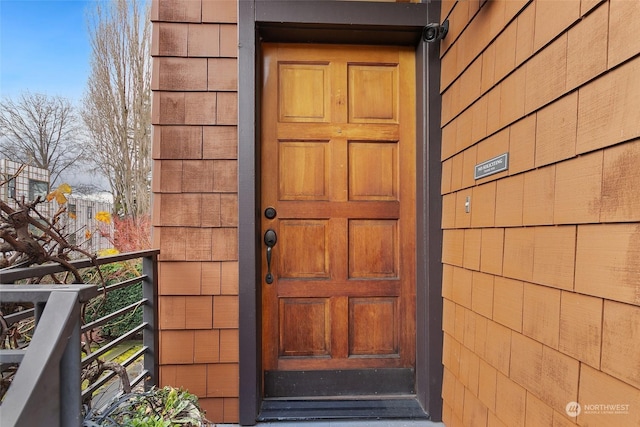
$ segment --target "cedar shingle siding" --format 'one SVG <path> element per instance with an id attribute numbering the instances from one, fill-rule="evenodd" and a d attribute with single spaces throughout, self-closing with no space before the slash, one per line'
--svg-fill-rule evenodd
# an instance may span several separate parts
<path id="1" fill-rule="evenodd" d="M 449 17 L 452 29 L 441 46 L 442 72 L 443 247 L 444 347 L 443 421 L 448 425 L 635 425 L 640 424 L 640 335 L 637 331 L 640 320 L 640 227 L 640 174 L 626 165 L 639 159 L 640 144 L 640 40 L 632 34 L 640 30 L 640 3 L 633 1 L 489 0 L 480 10 L 476 1 L 443 2 L 442 19 Z M 510 170 L 476 181 L 470 175 L 474 165 L 504 152 L 510 152 Z M 614 415 L 595 410 L 588 414 L 588 404 L 627 404 L 628 414 Z M 580 402 L 583 411 L 576 419 L 566 414 L 567 403 Z M 471 213 L 465 213 L 465 197 L 471 196 Z"/>
<path id="2" fill-rule="evenodd" d="M 238 336 L 237 171 L 237 7 L 236 1 L 153 1 L 153 146 L 154 166 L 153 189 L 154 196 L 153 229 L 154 246 L 161 248 L 159 273 L 160 357 L 160 380 L 162 384 L 179 385 L 198 395 L 209 420 L 217 422 L 238 422 Z"/>

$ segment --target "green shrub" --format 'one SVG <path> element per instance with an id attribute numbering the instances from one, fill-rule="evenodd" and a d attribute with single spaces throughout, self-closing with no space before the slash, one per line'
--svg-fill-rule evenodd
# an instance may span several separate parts
<path id="1" fill-rule="evenodd" d="M 128 427 L 167 427 L 171 426 L 190 427 L 200 427 L 206 420 L 203 413 L 198 404 L 198 400 L 196 396 L 186 391 L 167 386 L 160 389 L 153 389 L 147 392 L 133 393 L 121 396 L 104 410 L 98 413 L 92 411 L 85 415 L 83 427 L 94 427 L 98 426 L 107 427 L 123 426 Z"/>
<path id="2" fill-rule="evenodd" d="M 94 300 L 87 309 L 86 321 L 91 321 L 107 315 L 142 299 L 142 282 L 120 289 L 107 293 L 106 298 L 101 295 Z M 117 338 L 142 323 L 142 305 L 131 312 L 127 313 L 114 319 L 102 326 L 101 331 L 102 336 Z M 141 274 L 141 263 L 120 262 L 99 267 L 107 286 L 135 277 Z M 97 274 L 94 270 L 85 273 L 85 283 L 94 283 L 99 282 Z"/>

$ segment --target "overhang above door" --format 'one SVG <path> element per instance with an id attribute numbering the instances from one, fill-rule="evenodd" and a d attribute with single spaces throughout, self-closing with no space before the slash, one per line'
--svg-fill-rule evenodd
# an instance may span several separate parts
<path id="1" fill-rule="evenodd" d="M 296 42 L 384 45 L 401 45 L 414 46 L 418 44 L 424 27 L 428 22 L 427 4 L 419 3 L 365 2 L 331 1 L 294 1 L 255 1 L 255 14 L 256 28 L 262 41 L 271 42 Z"/>

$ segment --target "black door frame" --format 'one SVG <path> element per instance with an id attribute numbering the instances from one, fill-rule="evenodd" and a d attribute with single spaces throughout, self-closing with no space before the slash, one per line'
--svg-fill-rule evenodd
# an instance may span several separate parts
<path id="1" fill-rule="evenodd" d="M 416 46 L 416 210 L 416 281 L 417 285 L 416 338 L 416 399 L 433 421 L 440 421 L 442 411 L 442 308 L 441 291 L 442 271 L 441 258 L 442 236 L 441 225 L 440 96 L 439 92 L 440 66 L 438 45 L 421 42 L 422 27 L 431 22 L 439 22 L 440 2 L 416 3 L 379 3 L 331 1 L 302 1 L 238 0 L 239 31 L 238 151 L 239 265 L 239 396 L 240 424 L 255 425 L 261 405 L 261 286 L 260 184 L 259 180 L 260 100 L 260 45 L 261 41 L 403 45 Z"/>

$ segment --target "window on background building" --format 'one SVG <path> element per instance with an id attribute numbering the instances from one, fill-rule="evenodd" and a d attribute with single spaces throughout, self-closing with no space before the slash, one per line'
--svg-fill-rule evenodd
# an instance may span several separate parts
<path id="1" fill-rule="evenodd" d="M 14 175 L 8 174 L 6 180 L 7 178 L 7 197 L 11 199 L 15 199 L 16 195 L 16 181 L 15 177 L 12 176 Z"/>
<path id="2" fill-rule="evenodd" d="M 49 189 L 49 185 L 47 182 L 43 181 L 34 180 L 30 179 L 29 182 L 29 200 L 34 201 L 37 197 L 41 197 L 42 199 L 46 198 Z"/>
<path id="3" fill-rule="evenodd" d="M 93 207 L 91 206 L 87 206 L 87 219 L 89 219 L 89 220 L 93 218 Z"/>
<path id="4" fill-rule="evenodd" d="M 76 205 L 71 203 L 69 203 L 68 206 L 68 212 L 70 215 L 71 219 L 75 219 L 76 213 Z"/>

